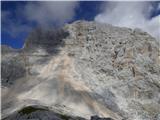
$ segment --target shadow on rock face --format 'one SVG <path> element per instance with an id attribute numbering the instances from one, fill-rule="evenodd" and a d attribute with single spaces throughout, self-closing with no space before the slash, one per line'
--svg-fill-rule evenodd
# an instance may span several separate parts
<path id="1" fill-rule="evenodd" d="M 2 86 L 6 86 L 6 87 L 13 84 L 15 81 L 16 80 L 22 77 L 25 77 L 26 71 L 26 65 L 29 58 L 27 58 L 27 54 L 32 55 L 38 49 L 39 50 L 44 50 L 46 53 L 43 55 L 56 55 L 60 52 L 59 47 L 63 47 L 65 45 L 63 39 L 67 37 L 70 34 L 64 30 L 60 28 L 55 30 L 56 29 L 50 30 L 45 30 L 41 28 L 38 28 L 31 32 L 31 33 L 26 41 L 24 48 L 19 50 L 13 49 L 7 46 L 2 46 L 2 57 L 5 59 L 2 59 L 2 65 L 1 69 L 2 79 Z M 42 59 L 41 61 L 47 61 L 47 57 L 46 59 Z M 7 59 L 9 58 L 4 56 L 11 56 L 12 57 L 8 57 L 12 59 Z M 40 52 L 39 51 L 40 55 L 39 55 L 40 57 L 42 53 Z M 34 56 L 30 56 L 32 57 Z M 17 57 L 14 57 L 15 56 Z"/>
<path id="2" fill-rule="evenodd" d="M 111 118 L 99 118 L 101 117 L 94 115 L 96 116 L 91 116 L 91 120 L 114 120 Z"/>
<path id="3" fill-rule="evenodd" d="M 14 59 L 3 61 L 1 63 L 1 73 L 2 77 L 1 75 L 2 81 L 1 80 L 2 86 L 6 86 L 6 87 L 14 83 L 15 79 L 16 81 L 17 79 L 22 77 L 25 76 L 25 72 L 26 72 L 25 68 L 18 60 L 18 58 L 12 58 Z"/>
<path id="4" fill-rule="evenodd" d="M 57 113 L 51 110 L 44 106 L 38 106 L 34 105 L 36 106 L 32 105 L 34 106 L 29 106 L 25 107 L 18 111 L 17 111 L 11 115 L 7 117 L 2 119 L 3 120 L 85 120 L 84 118 L 71 116 L 65 115 L 62 113 Z"/>
<path id="5" fill-rule="evenodd" d="M 62 113 L 58 113 L 51 110 L 47 107 L 43 106 L 34 105 L 32 106 L 27 106 L 15 112 L 11 115 L 8 116 L 8 117 L 1 119 L 4 120 L 86 120 L 85 118 L 73 116 L 66 115 Z M 96 115 L 95 116 L 91 116 L 90 120 L 114 120 L 111 118 L 102 118 Z"/>
<path id="6" fill-rule="evenodd" d="M 45 30 L 41 28 L 38 28 L 31 32 L 31 33 L 26 41 L 24 48 L 25 51 L 35 50 L 33 49 L 37 48 L 41 48 L 45 50 L 48 54 L 50 54 L 54 53 L 54 54 L 59 52 L 58 49 L 59 47 L 63 47 L 65 45 L 63 39 L 67 37 L 70 34 L 63 29 L 59 28 L 55 30 L 56 29 L 49 30 Z"/>

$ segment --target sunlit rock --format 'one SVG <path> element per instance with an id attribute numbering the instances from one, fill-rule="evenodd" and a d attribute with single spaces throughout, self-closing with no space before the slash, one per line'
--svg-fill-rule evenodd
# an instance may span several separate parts
<path id="1" fill-rule="evenodd" d="M 23 49 L 15 50 L 6 47 L 2 47 L 2 117 L 4 118 L 21 109 L 29 105 L 40 105 L 49 107 L 49 110 L 70 116 L 80 117 L 86 119 L 90 119 L 91 116 L 97 115 L 101 118 L 106 118 L 116 120 L 153 120 L 159 116 L 160 110 L 160 79 L 159 48 L 159 43 L 151 36 L 141 30 L 117 27 L 107 24 L 101 24 L 93 22 L 81 21 L 77 21 L 73 23 L 65 25 L 62 29 L 45 31 L 39 29 L 32 32 L 26 41 Z M 36 113 L 37 116 L 45 114 L 41 110 L 41 113 Z"/>

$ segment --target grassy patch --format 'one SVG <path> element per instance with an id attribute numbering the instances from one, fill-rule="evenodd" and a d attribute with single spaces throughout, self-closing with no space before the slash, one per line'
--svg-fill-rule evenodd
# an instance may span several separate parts
<path id="1" fill-rule="evenodd" d="M 26 114 L 30 114 L 31 113 L 39 110 L 42 111 L 46 111 L 46 109 L 33 107 L 34 106 L 29 106 L 27 107 L 26 107 L 20 110 L 18 113 Z"/>
<path id="2" fill-rule="evenodd" d="M 64 120 L 69 120 L 71 118 L 69 116 L 65 115 L 59 114 L 60 118 Z"/>

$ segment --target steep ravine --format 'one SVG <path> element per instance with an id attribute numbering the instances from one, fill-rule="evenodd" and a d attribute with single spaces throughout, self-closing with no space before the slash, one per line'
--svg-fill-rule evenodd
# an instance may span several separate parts
<path id="1" fill-rule="evenodd" d="M 17 50 L 3 46 L 2 47 L 2 117 L 4 118 L 12 114 L 26 106 L 34 105 L 41 106 L 47 106 L 49 110 L 59 114 L 64 114 L 68 116 L 74 116 L 89 119 L 92 115 L 97 115 L 101 117 L 109 117 L 115 120 L 159 120 L 160 114 L 159 108 L 160 94 L 160 82 L 159 49 L 159 43 L 152 37 L 148 34 L 138 29 L 133 30 L 126 28 L 115 27 L 107 24 L 101 24 L 93 22 L 79 21 L 66 25 L 64 28 L 57 30 L 44 31 L 40 29 L 33 31 L 27 39 L 23 49 Z M 50 113 L 46 113 L 46 114 L 50 117 Z M 18 119 L 14 116 L 13 120 Z M 42 113 L 36 113 L 37 115 Z"/>

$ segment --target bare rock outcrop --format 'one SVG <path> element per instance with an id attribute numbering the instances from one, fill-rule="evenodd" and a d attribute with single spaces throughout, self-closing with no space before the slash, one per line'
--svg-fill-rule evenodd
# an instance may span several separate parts
<path id="1" fill-rule="evenodd" d="M 158 120 L 160 115 L 160 74 L 159 43 L 151 36 L 149 34 L 138 29 L 133 29 L 116 27 L 108 24 L 102 24 L 93 22 L 81 21 L 77 21 L 73 23 L 65 25 L 62 29 L 46 31 L 39 29 L 32 32 L 26 41 L 26 42 L 22 50 L 11 50 L 8 48 L 2 46 L 2 116 L 5 117 L 22 108 L 26 105 L 39 105 L 48 106 L 52 109 L 67 115 L 74 116 L 79 116 L 86 119 L 90 119 L 90 116 L 97 115 L 103 118 L 108 118 L 116 120 Z"/>

